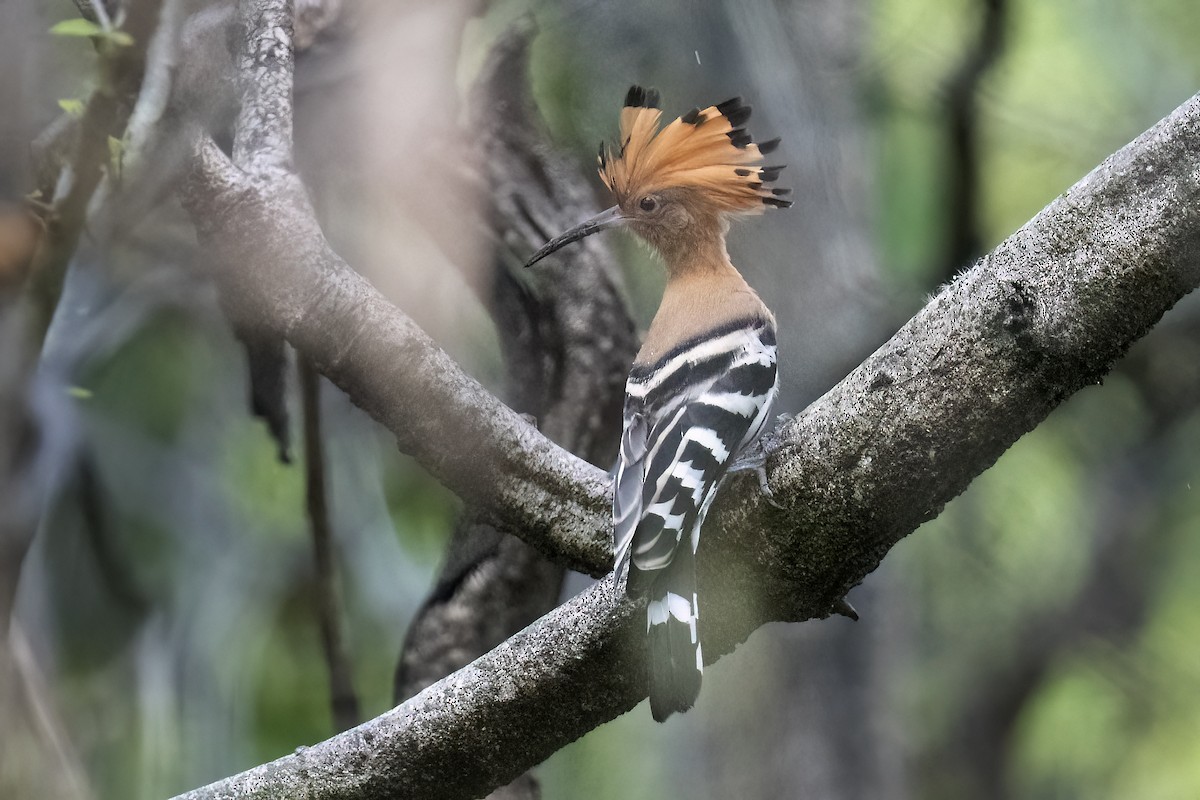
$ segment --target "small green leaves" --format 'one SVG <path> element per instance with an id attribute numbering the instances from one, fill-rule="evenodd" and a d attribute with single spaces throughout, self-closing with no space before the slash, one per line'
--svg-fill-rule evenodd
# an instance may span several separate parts
<path id="1" fill-rule="evenodd" d="M 81 18 L 73 18 L 61 21 L 50 28 L 49 32 L 53 35 L 69 37 L 92 37 L 104 40 L 118 46 L 131 46 L 135 41 L 127 32 L 114 29 L 106 29 L 97 23 Z"/>
<path id="2" fill-rule="evenodd" d="M 73 18 L 58 22 L 49 30 L 52 35 L 81 37 L 104 35 L 105 31 L 101 26 L 94 22 L 81 18 Z"/>
<path id="3" fill-rule="evenodd" d="M 74 118 L 79 118 L 83 116 L 85 106 L 83 101 L 75 98 L 66 98 L 58 100 L 58 106 L 69 115 Z"/>

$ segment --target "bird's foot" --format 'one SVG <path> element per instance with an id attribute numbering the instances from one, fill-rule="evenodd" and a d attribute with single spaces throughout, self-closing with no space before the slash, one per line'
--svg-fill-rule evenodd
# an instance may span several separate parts
<path id="1" fill-rule="evenodd" d="M 744 452 L 737 457 L 727 470 L 727 474 L 734 474 L 744 472 L 754 472 L 758 480 L 760 490 L 768 503 L 781 510 L 787 510 L 775 498 L 769 484 L 765 468 L 766 460 L 766 450 L 760 440 L 752 445 Z"/>

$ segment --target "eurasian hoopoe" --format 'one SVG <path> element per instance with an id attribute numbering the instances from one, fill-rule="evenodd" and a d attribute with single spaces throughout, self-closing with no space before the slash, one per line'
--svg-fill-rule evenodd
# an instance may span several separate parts
<path id="1" fill-rule="evenodd" d="M 738 98 L 685 114 L 659 131 L 658 93 L 635 86 L 628 91 L 620 119 L 620 146 L 615 155 L 602 144 L 599 156 L 599 176 L 616 197 L 617 205 L 550 241 L 529 260 L 529 266 L 567 244 L 610 226 L 628 225 L 662 256 L 669 274 L 663 298 L 628 378 L 619 462 L 616 469 L 613 510 L 616 549 L 615 588 L 628 563 L 627 594 L 648 599 L 649 696 L 655 720 L 692 707 L 700 688 L 703 663 L 697 627 L 699 616 L 694 560 L 702 524 L 721 482 L 738 455 L 761 434 L 777 390 L 775 318 L 729 260 L 725 240 L 729 216 L 791 206 L 786 190 L 769 188 L 784 167 L 760 165 L 780 140 L 755 144 L 743 127 L 752 110 Z"/>

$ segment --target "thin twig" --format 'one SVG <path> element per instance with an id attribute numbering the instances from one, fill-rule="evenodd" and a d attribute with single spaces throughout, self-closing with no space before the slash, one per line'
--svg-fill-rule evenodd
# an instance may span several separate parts
<path id="1" fill-rule="evenodd" d="M 1005 40 L 1004 33 L 1007 22 L 1007 0 L 977 0 L 983 11 L 977 44 L 966 53 L 963 60 L 947 82 L 946 99 L 947 157 L 945 161 L 945 200 L 946 238 L 939 283 L 949 280 L 972 260 L 982 254 L 982 236 L 979 218 L 979 187 L 980 155 L 978 90 L 983 79 L 1002 53 Z"/>
<path id="2" fill-rule="evenodd" d="M 320 376 L 306 360 L 298 358 L 304 426 L 305 454 L 306 508 L 312 540 L 316 581 L 315 603 L 324 653 L 329 674 L 332 717 L 337 731 L 344 731 L 358 724 L 360 715 L 358 698 L 353 685 L 353 673 L 347 640 L 344 608 L 337 572 L 328 502 L 328 490 L 325 472 L 326 462 L 322 440 L 320 398 Z"/>
<path id="3" fill-rule="evenodd" d="M 90 4 L 99 26 L 106 32 L 112 31 L 112 22 L 104 3 L 103 0 L 90 0 Z"/>
<path id="4" fill-rule="evenodd" d="M 60 297 L 67 268 L 83 233 L 91 200 L 106 173 L 110 158 L 109 138 L 122 139 L 143 78 L 146 49 L 158 19 L 159 0 L 132 0 L 126 32 L 134 39 L 132 45 L 122 46 L 107 41 L 99 49 L 98 84 L 89 99 L 80 122 L 77 149 L 69 167 L 69 186 L 63 196 L 54 198 L 53 209 L 46 221 L 46 229 L 34 258 L 29 289 L 35 311 L 33 324 L 35 344 L 40 346 L 44 339 Z"/>
<path id="5" fill-rule="evenodd" d="M 48 685 L 40 669 L 32 648 L 20 624 L 13 622 L 6 632 L 8 646 L 17 681 L 22 690 L 21 694 L 28 706 L 38 735 L 58 763 L 64 787 L 75 800 L 88 800 L 94 796 L 87 779 L 86 772 L 67 732 L 66 726 L 57 711 Z"/>

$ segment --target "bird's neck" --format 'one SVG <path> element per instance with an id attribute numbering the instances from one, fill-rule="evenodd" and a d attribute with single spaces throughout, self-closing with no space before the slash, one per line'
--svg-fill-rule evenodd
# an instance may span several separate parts
<path id="1" fill-rule="evenodd" d="M 763 319 L 773 323 L 773 316 L 730 261 L 725 248 L 724 238 L 720 237 L 701 244 L 690 252 L 667 258 L 668 278 L 662 300 L 636 360 L 638 364 L 652 364 L 679 345 L 734 322 L 749 319 Z"/>
<path id="2" fill-rule="evenodd" d="M 659 237 L 652 242 L 665 263 L 669 281 L 687 277 L 691 275 L 714 272 L 736 272 L 729 259 L 724 233 L 715 221 L 712 225 L 691 226 L 670 236 Z"/>

